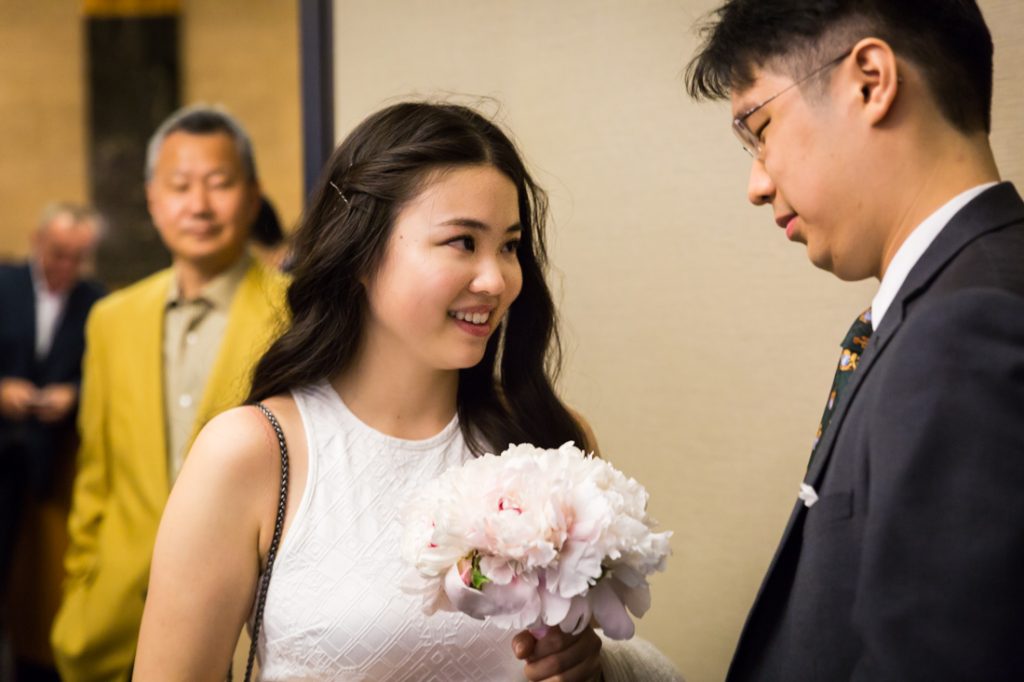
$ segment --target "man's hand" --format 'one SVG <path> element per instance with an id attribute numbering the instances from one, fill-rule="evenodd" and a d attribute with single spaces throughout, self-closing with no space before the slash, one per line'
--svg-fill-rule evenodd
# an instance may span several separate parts
<path id="1" fill-rule="evenodd" d="M 20 421 L 28 417 L 39 397 L 39 391 L 34 384 L 24 379 L 13 377 L 0 379 L 0 412 L 5 418 L 16 421 Z"/>
<path id="2" fill-rule="evenodd" d="M 565 634 L 558 626 L 550 628 L 546 634 L 537 640 L 529 631 L 520 632 L 512 641 L 513 650 L 517 658 L 527 661 L 524 672 L 530 682 L 597 682 L 603 679 L 599 657 L 601 646 L 601 641 L 592 628 L 588 627 L 578 635 Z"/>
<path id="3" fill-rule="evenodd" d="M 39 393 L 39 398 L 35 406 L 34 412 L 39 420 L 46 423 L 51 423 L 59 421 L 68 415 L 75 405 L 77 398 L 77 390 L 74 384 L 52 384 L 43 388 Z"/>

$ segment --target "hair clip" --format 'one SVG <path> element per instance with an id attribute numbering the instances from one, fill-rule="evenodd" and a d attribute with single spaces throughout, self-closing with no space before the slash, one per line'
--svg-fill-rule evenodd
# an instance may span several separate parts
<path id="1" fill-rule="evenodd" d="M 334 188 L 337 193 L 345 204 L 345 205 L 350 207 L 350 201 L 345 195 L 339 187 L 333 180 L 329 180 L 330 186 Z"/>

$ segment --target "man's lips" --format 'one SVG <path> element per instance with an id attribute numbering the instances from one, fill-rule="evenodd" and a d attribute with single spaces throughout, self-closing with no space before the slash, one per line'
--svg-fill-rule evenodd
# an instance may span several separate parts
<path id="1" fill-rule="evenodd" d="M 220 231 L 223 228 L 221 223 L 196 220 L 196 221 L 181 223 L 180 228 L 181 232 L 191 234 L 208 234 Z"/>
<path id="2" fill-rule="evenodd" d="M 785 229 L 786 239 L 793 240 L 795 236 L 795 227 L 797 214 L 793 213 L 790 213 L 776 218 L 776 224 Z"/>
<path id="3" fill-rule="evenodd" d="M 775 221 L 777 225 L 781 228 L 787 228 L 791 220 L 796 217 L 796 213 L 789 213 L 784 215 L 776 217 Z"/>

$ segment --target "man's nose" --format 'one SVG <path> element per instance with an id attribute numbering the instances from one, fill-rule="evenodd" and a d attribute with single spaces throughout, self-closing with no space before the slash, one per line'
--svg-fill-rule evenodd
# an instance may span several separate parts
<path id="1" fill-rule="evenodd" d="M 774 183 L 766 171 L 763 161 L 756 159 L 752 159 L 750 174 L 748 180 L 748 200 L 756 206 L 772 203 L 775 196 L 776 190 Z"/>
<path id="2" fill-rule="evenodd" d="M 188 197 L 188 207 L 191 213 L 196 214 L 203 214 L 208 213 L 210 209 L 209 192 L 201 183 L 197 183 L 189 190 Z"/>

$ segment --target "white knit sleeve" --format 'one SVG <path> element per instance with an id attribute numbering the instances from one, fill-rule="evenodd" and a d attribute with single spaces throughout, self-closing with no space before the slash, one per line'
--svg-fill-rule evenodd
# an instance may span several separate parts
<path id="1" fill-rule="evenodd" d="M 638 637 L 623 641 L 610 640 L 602 635 L 602 648 L 600 656 L 604 678 L 604 682 L 684 682 L 684 678 L 669 659 L 648 641 Z"/>

